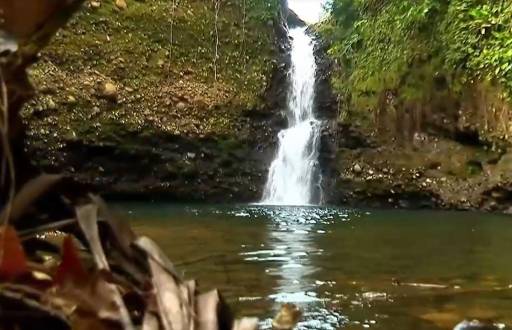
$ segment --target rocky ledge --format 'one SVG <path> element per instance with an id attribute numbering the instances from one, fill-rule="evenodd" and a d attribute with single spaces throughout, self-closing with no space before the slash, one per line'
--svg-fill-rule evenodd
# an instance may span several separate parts
<path id="1" fill-rule="evenodd" d="M 24 114 L 27 131 L 27 148 L 37 166 L 48 172 L 57 172 L 72 175 L 92 189 L 112 197 L 161 198 L 188 201 L 224 201 L 251 202 L 259 199 L 277 142 L 277 133 L 285 124 L 283 113 L 286 103 L 289 42 L 284 18 L 278 9 L 255 2 L 242 9 L 238 3 L 226 3 L 218 16 L 219 44 L 219 58 L 214 62 L 214 40 L 211 32 L 215 17 L 213 5 L 191 0 L 184 0 L 174 9 L 168 1 L 159 0 L 150 2 L 128 1 L 124 2 L 98 1 L 87 2 L 82 10 L 41 55 L 41 60 L 30 73 L 38 92 L 37 98 L 26 107 Z M 240 20 L 243 10 L 247 17 L 242 28 Z"/>
<path id="2" fill-rule="evenodd" d="M 507 150 L 493 150 L 492 147 L 473 143 L 467 140 L 463 141 L 425 134 L 416 134 L 413 141 L 409 143 L 391 143 L 384 145 L 362 133 L 352 126 L 340 124 L 338 128 L 338 145 L 335 187 L 330 202 L 340 204 L 358 206 L 404 208 L 431 208 L 465 210 L 479 210 L 512 213 L 512 177 L 509 170 L 512 165 L 512 154 Z"/>

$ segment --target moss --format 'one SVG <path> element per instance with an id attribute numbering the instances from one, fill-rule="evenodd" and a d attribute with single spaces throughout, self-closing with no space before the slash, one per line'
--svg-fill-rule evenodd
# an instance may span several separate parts
<path id="1" fill-rule="evenodd" d="M 113 1 L 102 1 L 99 9 L 90 8 L 87 4 L 42 54 L 42 60 L 32 71 L 32 80 L 44 92 L 28 108 L 25 114 L 34 136 L 40 136 L 41 129 L 74 131 L 82 139 L 116 139 L 120 131 L 159 131 L 179 135 L 199 136 L 236 134 L 240 123 L 241 111 L 261 106 L 261 96 L 267 87 L 275 64 L 276 52 L 273 27 L 266 22 L 277 14 L 277 7 L 262 7 L 249 1 L 246 10 L 246 21 L 242 22 L 243 10 L 241 1 L 224 2 L 220 9 L 218 22 L 219 40 L 217 67 L 218 77 L 214 79 L 215 36 L 214 31 L 215 13 L 212 2 L 199 0 L 181 0 L 173 12 L 171 1 L 156 0 L 146 2 L 128 1 L 128 8 L 123 11 L 116 8 Z M 110 102 L 98 96 L 104 82 L 113 82 L 118 88 L 118 103 Z M 56 105 L 57 110 L 45 111 L 42 119 L 33 115 L 33 110 L 46 103 L 49 97 Z M 69 105 L 67 99 L 71 96 L 77 101 Z"/>
<path id="2" fill-rule="evenodd" d="M 512 115 L 509 96 L 512 91 L 512 39 L 510 33 L 512 25 L 512 4 L 508 2 L 497 3 L 493 1 L 469 0 L 444 1 L 440 0 L 403 1 L 335 0 L 331 6 L 331 17 L 317 28 L 331 43 L 329 53 L 339 65 L 333 76 L 333 85 L 344 101 L 348 114 L 342 120 L 356 121 L 370 131 L 377 130 L 382 117 L 396 117 L 391 130 L 402 131 L 401 124 L 416 116 L 427 123 L 419 123 L 423 129 L 435 127 L 453 131 L 458 127 L 476 126 L 483 140 L 495 142 L 504 139 L 511 142 L 512 128 L 494 122 L 508 122 Z M 417 109 L 420 115 L 410 114 Z"/>

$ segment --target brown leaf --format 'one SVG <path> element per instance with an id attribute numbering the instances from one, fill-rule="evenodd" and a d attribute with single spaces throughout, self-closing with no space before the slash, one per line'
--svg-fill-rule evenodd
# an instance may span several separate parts
<path id="1" fill-rule="evenodd" d="M 10 226 L 0 228 L 0 277 L 7 280 L 11 280 L 27 273 L 28 271 L 26 254 L 14 228 Z"/>
<path id="2" fill-rule="evenodd" d="M 88 242 L 94 259 L 97 267 L 99 270 L 103 269 L 110 270 L 107 259 L 104 252 L 100 239 L 98 225 L 97 223 L 98 219 L 98 206 L 90 204 L 89 205 L 81 206 L 76 208 L 76 214 L 79 225 Z"/>
<path id="3" fill-rule="evenodd" d="M 101 219 L 106 221 L 110 227 L 116 241 L 121 249 L 126 255 L 131 256 L 133 255 L 133 251 L 130 245 L 136 240 L 136 236 L 129 225 L 127 221 L 120 219 L 113 213 L 109 209 L 105 202 L 98 196 L 90 195 L 90 197 L 94 203 L 98 208 L 99 215 Z"/>
<path id="4" fill-rule="evenodd" d="M 62 248 L 62 257 L 61 262 L 58 268 L 54 277 L 54 283 L 61 285 L 66 281 L 71 281 L 77 284 L 82 283 L 86 283 L 88 276 L 84 268 L 74 245 L 72 237 L 68 235 L 64 240 Z"/>
<path id="5" fill-rule="evenodd" d="M 197 324 L 197 328 L 200 330 L 219 330 L 217 312 L 218 305 L 220 301 L 218 291 L 214 290 L 206 293 L 204 293 L 198 296 L 196 302 Z"/>
<path id="6" fill-rule="evenodd" d="M 98 206 L 90 204 L 76 208 L 77 219 L 84 235 L 88 242 L 98 270 L 110 270 L 110 268 L 100 240 L 98 225 Z M 130 330 L 134 329 L 127 309 L 123 301 L 121 294 L 115 285 L 109 284 L 108 289 L 112 294 L 116 304 L 120 312 L 120 319 L 124 329 Z"/>
<path id="7" fill-rule="evenodd" d="M 259 329 L 258 319 L 256 318 L 249 318 L 245 317 L 240 319 L 235 320 L 233 327 L 233 330 L 255 330 Z"/>
<path id="8" fill-rule="evenodd" d="M 122 318 L 122 312 L 117 302 L 115 286 L 105 281 L 101 273 L 90 274 L 85 282 L 69 281 L 65 281 L 61 284 L 56 286 L 51 290 L 47 291 L 42 300 L 48 305 L 58 309 L 70 317 L 77 312 L 85 312 L 96 316 L 101 319 L 119 322 Z"/>
<path id="9" fill-rule="evenodd" d="M 163 328 L 166 330 L 189 330 L 189 321 L 191 318 L 191 309 L 189 305 L 187 305 L 187 299 L 183 297 L 179 284 L 173 276 L 158 262 L 150 258 L 149 263 L 151 271 L 153 285 L 162 322 Z"/>
<path id="10" fill-rule="evenodd" d="M 189 325 L 189 330 L 194 330 L 195 328 L 194 311 L 195 302 L 196 290 L 197 284 L 195 280 L 190 280 L 185 283 L 180 285 L 180 286 L 182 293 L 186 300 L 186 304 L 191 308 L 192 312 L 188 314 L 189 320 L 188 319 Z"/>
<path id="11" fill-rule="evenodd" d="M 146 312 L 143 321 L 142 330 L 158 330 L 160 329 L 158 319 L 154 314 L 150 312 Z"/>
<path id="12" fill-rule="evenodd" d="M 154 241 L 149 238 L 145 236 L 141 236 L 135 241 L 135 245 L 140 249 L 145 252 L 148 256 L 159 264 L 163 267 L 170 273 L 177 278 L 181 280 L 181 276 L 179 276 L 173 264 L 165 254 L 158 246 Z"/>

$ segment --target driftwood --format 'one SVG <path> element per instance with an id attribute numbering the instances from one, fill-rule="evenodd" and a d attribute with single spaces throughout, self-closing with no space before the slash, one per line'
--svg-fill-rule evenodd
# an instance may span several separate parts
<path id="1" fill-rule="evenodd" d="M 229 329 L 248 330 L 257 328 L 257 319 L 243 319 L 235 321 L 218 291 L 199 293 L 195 281 L 185 281 L 157 245 L 150 238 L 137 236 L 125 221 L 116 217 L 99 197 L 87 194 L 85 188 L 76 186 L 72 179 L 51 175 L 42 175 L 30 165 L 30 157 L 23 152 L 24 129 L 19 113 L 23 105 L 35 93 L 26 75 L 26 68 L 35 61 L 37 54 L 57 31 L 81 5 L 82 0 L 0 0 L 0 115 L 1 147 L 0 200 L 2 225 L 0 229 L 0 329 L 74 329 L 215 330 Z"/>

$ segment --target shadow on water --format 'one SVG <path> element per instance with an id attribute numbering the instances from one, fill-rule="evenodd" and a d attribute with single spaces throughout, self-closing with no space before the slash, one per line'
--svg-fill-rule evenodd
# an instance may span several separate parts
<path id="1" fill-rule="evenodd" d="M 451 329 L 461 320 L 476 318 L 512 325 L 512 290 L 512 266 L 508 254 L 512 249 L 512 218 L 505 216 L 475 213 L 416 211 L 363 211 L 324 207 L 293 207 L 250 205 L 226 206 L 146 204 L 121 204 L 120 208 L 130 212 L 137 230 L 152 237 L 160 244 L 187 276 L 201 279 L 202 287 L 219 287 L 240 314 L 268 317 L 262 324 L 265 329 L 271 326 L 270 320 L 282 303 L 291 302 L 300 306 L 305 311 L 301 329 Z"/>

